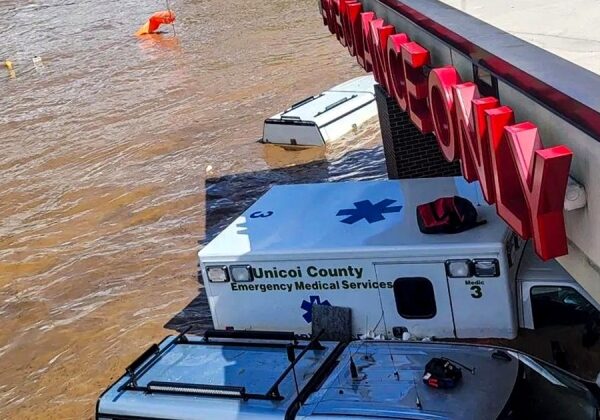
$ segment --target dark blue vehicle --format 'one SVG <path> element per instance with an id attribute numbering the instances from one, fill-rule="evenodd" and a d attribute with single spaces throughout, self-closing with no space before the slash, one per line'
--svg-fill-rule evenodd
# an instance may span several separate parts
<path id="1" fill-rule="evenodd" d="M 97 419 L 108 420 L 137 419 L 330 419 L 341 418 L 364 419 L 396 418 L 411 419 L 598 419 L 600 390 L 597 386 L 538 359 L 520 352 L 498 347 L 430 342 L 372 341 L 353 341 L 348 344 L 299 338 L 292 333 L 249 331 L 209 331 L 202 336 L 182 335 L 167 337 L 161 344 L 152 346 L 127 368 L 127 373 L 101 395 L 97 405 Z M 424 379 L 425 368 L 432 359 L 441 360 L 459 370 L 461 376 L 448 388 L 436 388 Z"/>

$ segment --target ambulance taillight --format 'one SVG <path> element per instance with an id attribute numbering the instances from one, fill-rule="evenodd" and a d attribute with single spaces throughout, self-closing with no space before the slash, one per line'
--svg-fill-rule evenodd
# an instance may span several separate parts
<path id="1" fill-rule="evenodd" d="M 229 282 L 229 275 L 228 271 L 227 266 L 223 265 L 224 266 L 210 266 L 206 267 L 207 276 L 209 281 L 216 283 Z"/>
<path id="2" fill-rule="evenodd" d="M 499 262 L 497 259 L 476 259 L 472 260 L 468 259 L 457 259 L 455 260 L 446 260 L 445 264 L 447 276 L 453 278 L 484 277 L 497 277 L 500 275 Z"/>
<path id="3" fill-rule="evenodd" d="M 480 277 L 497 277 L 500 275 L 499 262 L 497 259 L 476 259 L 473 261 L 475 276 Z"/>
<path id="4" fill-rule="evenodd" d="M 473 261 L 467 259 L 447 260 L 445 263 L 447 277 L 459 278 L 463 278 L 472 277 L 473 273 Z"/>
<path id="5" fill-rule="evenodd" d="M 250 265 L 233 265 L 229 267 L 233 281 L 238 282 L 251 282 L 254 280 L 252 270 Z"/>

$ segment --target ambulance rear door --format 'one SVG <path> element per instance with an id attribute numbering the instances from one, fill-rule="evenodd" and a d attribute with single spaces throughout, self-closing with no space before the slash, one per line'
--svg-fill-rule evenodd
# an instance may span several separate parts
<path id="1" fill-rule="evenodd" d="M 375 263 L 376 272 L 378 281 L 392 282 L 394 287 L 381 294 L 382 308 L 394 308 L 385 312 L 385 321 L 389 330 L 394 327 L 406 327 L 410 333 L 419 337 L 432 336 L 443 338 L 452 338 L 456 336 L 453 316 L 445 268 L 443 262 L 424 263 Z"/>

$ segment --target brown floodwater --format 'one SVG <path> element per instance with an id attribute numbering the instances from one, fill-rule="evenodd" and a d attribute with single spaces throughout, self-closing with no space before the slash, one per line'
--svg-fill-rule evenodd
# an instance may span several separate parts
<path id="1" fill-rule="evenodd" d="M 363 73 L 321 24 L 315 0 L 226 1 L 208 0 L 180 0 L 170 3 L 177 14 L 176 39 L 170 26 L 165 34 L 137 38 L 132 35 L 151 13 L 165 8 L 164 2 L 124 0 L 0 0 L 0 14 L 3 18 L 0 60 L 13 60 L 16 78 L 0 67 L 0 414 L 0 418 L 92 418 L 96 398 L 144 348 L 187 323 L 200 329 L 210 325 L 210 318 L 197 277 L 197 249 L 274 183 L 331 181 L 383 177 L 385 164 L 375 120 L 325 150 L 291 151 L 255 143 L 262 135 L 262 120 L 307 96 Z M 36 69 L 31 58 L 41 56 L 45 67 Z"/>

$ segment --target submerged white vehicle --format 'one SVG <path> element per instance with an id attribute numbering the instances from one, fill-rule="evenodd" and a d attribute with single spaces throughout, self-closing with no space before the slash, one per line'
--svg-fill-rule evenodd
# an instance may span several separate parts
<path id="1" fill-rule="evenodd" d="M 597 386 L 521 352 L 497 347 L 454 344 L 387 341 L 355 341 L 345 345 L 339 342 L 299 339 L 293 333 L 248 331 L 208 331 L 202 336 L 181 335 L 168 337 L 159 345 L 154 344 L 126 369 L 126 373 L 100 396 L 96 410 L 97 420 L 153 419 L 172 420 L 219 419 L 367 419 L 390 418 L 414 419 L 509 420 L 541 418 L 591 420 L 597 419 L 599 390 Z M 453 381 L 442 386 L 427 368 L 434 359 L 454 367 Z M 450 376 L 440 376 L 443 382 Z"/>
<path id="2" fill-rule="evenodd" d="M 369 119 L 377 115 L 377 107 L 375 101 L 374 88 L 375 82 L 372 75 L 368 75 L 349 80 L 318 95 L 305 98 L 284 111 L 265 120 L 263 132 L 263 142 L 272 144 L 296 146 L 321 146 L 330 141 L 338 138 L 358 127 Z"/>
<path id="3" fill-rule="evenodd" d="M 600 306 L 556 261 L 542 262 L 525 242 L 515 235 L 483 199 L 477 183 L 469 184 L 460 177 L 275 186 L 240 216 L 199 252 L 201 270 L 215 328 L 243 330 L 287 330 L 302 334 L 311 331 L 312 308 L 315 304 L 351 308 L 352 335 L 377 334 L 388 337 L 408 332 L 416 337 L 461 338 L 516 338 L 520 328 L 533 329 L 546 324 L 556 317 L 562 322 L 598 319 Z M 416 206 L 444 196 L 463 196 L 475 204 L 480 217 L 488 223 L 460 233 L 428 235 L 420 232 L 416 218 Z"/>

